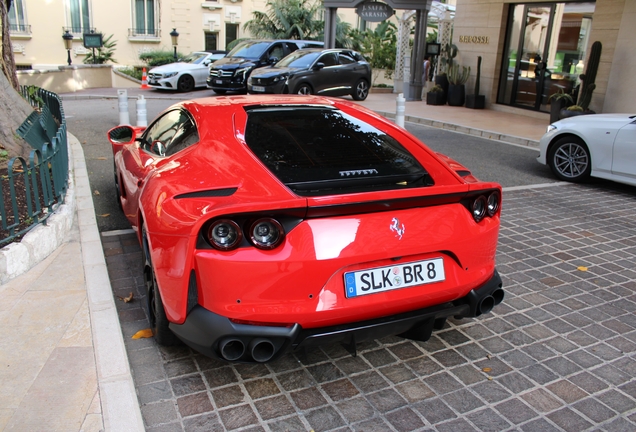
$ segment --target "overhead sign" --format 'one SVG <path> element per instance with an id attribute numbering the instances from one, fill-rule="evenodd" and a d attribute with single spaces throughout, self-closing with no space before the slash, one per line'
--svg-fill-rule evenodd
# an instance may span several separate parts
<path id="1" fill-rule="evenodd" d="M 381 22 L 391 17 L 394 13 L 393 9 L 387 4 L 371 0 L 367 0 L 357 6 L 356 11 L 357 15 L 366 21 L 371 22 Z"/>

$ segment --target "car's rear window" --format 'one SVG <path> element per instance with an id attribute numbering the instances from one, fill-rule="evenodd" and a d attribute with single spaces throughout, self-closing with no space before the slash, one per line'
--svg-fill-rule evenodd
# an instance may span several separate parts
<path id="1" fill-rule="evenodd" d="M 307 196 L 348 193 L 427 186 L 434 184 L 422 165 L 397 140 L 372 126 L 339 110 L 324 106 L 264 107 L 247 107 L 248 117 L 245 139 L 249 147 L 271 172 L 297 194 Z"/>

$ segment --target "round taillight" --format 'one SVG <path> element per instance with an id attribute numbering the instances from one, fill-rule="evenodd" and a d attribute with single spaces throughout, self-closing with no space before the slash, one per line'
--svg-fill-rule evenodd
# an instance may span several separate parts
<path id="1" fill-rule="evenodd" d="M 472 214 L 475 221 L 479 222 L 483 219 L 486 214 L 487 210 L 487 201 L 484 196 L 480 196 L 474 200 L 472 207 Z"/>
<path id="2" fill-rule="evenodd" d="M 281 243 L 284 237 L 284 231 L 281 224 L 276 220 L 269 218 L 264 218 L 256 221 L 250 227 L 249 233 L 252 243 L 257 247 L 263 249 L 273 249 Z"/>
<path id="3" fill-rule="evenodd" d="M 500 200 L 498 192 L 493 192 L 488 196 L 487 203 L 487 212 L 490 217 L 492 217 L 498 212 L 499 208 L 499 204 Z"/>
<path id="4" fill-rule="evenodd" d="M 210 227 L 208 231 L 208 239 L 212 246 L 221 250 L 227 250 L 232 249 L 238 246 L 242 239 L 242 234 L 240 228 L 236 222 L 228 219 L 222 219 L 214 222 Z"/>

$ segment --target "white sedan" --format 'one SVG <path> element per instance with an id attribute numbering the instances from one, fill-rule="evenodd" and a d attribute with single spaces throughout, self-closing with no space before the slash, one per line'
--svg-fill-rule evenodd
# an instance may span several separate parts
<path id="1" fill-rule="evenodd" d="M 226 52 L 222 51 L 214 51 L 210 52 L 194 52 L 177 62 L 164 65 L 158 66 L 150 70 L 148 74 L 148 85 L 157 88 L 187 92 L 191 91 L 197 87 L 207 87 L 206 81 L 209 75 L 209 65 L 215 61 L 225 56 Z"/>
<path id="2" fill-rule="evenodd" d="M 540 140 L 540 154 L 537 159 L 539 163 L 548 165 L 556 176 L 561 180 L 577 182 L 582 181 L 591 176 L 636 186 L 636 115 L 626 114 L 593 114 L 572 117 L 558 121 L 548 126 L 546 134 Z"/>

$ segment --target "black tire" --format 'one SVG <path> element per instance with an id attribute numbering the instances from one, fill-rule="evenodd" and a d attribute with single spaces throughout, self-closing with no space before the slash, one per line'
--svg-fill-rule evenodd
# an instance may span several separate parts
<path id="1" fill-rule="evenodd" d="M 214 93 L 218 94 L 219 95 L 224 95 L 228 92 L 225 90 L 221 90 L 213 89 Z"/>
<path id="2" fill-rule="evenodd" d="M 181 92 L 191 92 L 194 88 L 195 85 L 194 78 L 190 75 L 187 74 L 180 77 L 177 84 L 177 89 Z"/>
<path id="3" fill-rule="evenodd" d="M 158 287 L 154 270 L 149 252 L 149 248 L 145 226 L 142 226 L 142 251 L 144 263 L 144 283 L 146 288 L 148 317 L 153 334 L 156 341 L 159 345 L 170 346 L 180 344 L 179 340 L 169 328 L 169 324 Z"/>
<path id="4" fill-rule="evenodd" d="M 351 95 L 354 100 L 358 101 L 362 101 L 366 99 L 368 95 L 369 91 L 369 86 L 368 82 L 364 79 L 359 79 L 356 84 Z"/>
<path id="5" fill-rule="evenodd" d="M 295 93 L 302 95 L 311 95 L 313 94 L 313 90 L 310 85 L 309 85 L 305 83 L 303 84 L 302 84 L 297 88 Z"/>
<path id="6" fill-rule="evenodd" d="M 573 136 L 569 136 L 558 139 L 550 149 L 547 162 L 554 174 L 561 180 L 573 182 L 580 182 L 589 178 L 591 171 L 591 159 L 589 150 L 587 146 L 580 138 Z"/>
<path id="7" fill-rule="evenodd" d="M 120 209 L 123 210 L 121 199 L 122 194 L 121 193 L 121 188 L 119 183 L 119 179 L 117 173 L 116 167 L 114 165 L 114 176 L 117 202 Z"/>

